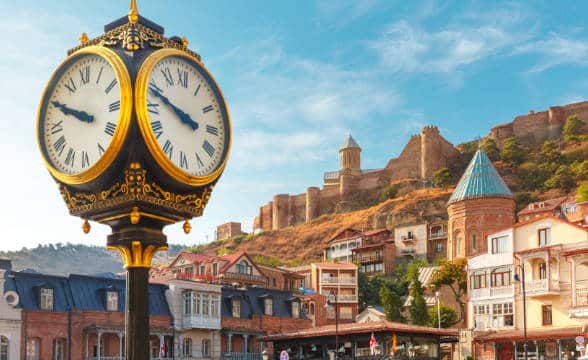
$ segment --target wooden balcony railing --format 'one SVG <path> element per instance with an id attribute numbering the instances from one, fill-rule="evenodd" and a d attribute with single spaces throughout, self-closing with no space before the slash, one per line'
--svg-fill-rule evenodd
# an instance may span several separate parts
<path id="1" fill-rule="evenodd" d="M 356 262 L 364 263 L 381 262 L 383 261 L 383 256 L 381 255 L 354 255 L 353 257 L 353 261 Z"/>
<path id="2" fill-rule="evenodd" d="M 263 276 L 233 272 L 225 272 L 225 273 L 221 275 L 223 279 L 228 280 L 232 280 L 246 282 L 253 282 L 263 284 L 267 283 L 267 279 Z"/>

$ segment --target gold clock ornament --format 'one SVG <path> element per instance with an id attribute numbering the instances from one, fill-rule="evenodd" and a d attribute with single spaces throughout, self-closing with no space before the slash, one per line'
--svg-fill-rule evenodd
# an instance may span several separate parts
<path id="1" fill-rule="evenodd" d="M 110 49 L 98 46 L 90 46 L 81 49 L 66 58 L 53 74 L 45 90 L 40 103 L 37 121 L 37 136 L 40 149 L 47 168 L 56 179 L 66 184 L 75 185 L 88 183 L 100 175 L 111 165 L 122 146 L 129 128 L 132 108 L 132 93 L 130 77 L 121 59 Z"/>
<path id="2" fill-rule="evenodd" d="M 146 58 L 140 69 L 137 77 L 135 95 L 135 107 L 140 130 L 150 153 L 165 173 L 178 182 L 190 186 L 200 186 L 212 183 L 221 175 L 226 165 L 231 141 L 230 115 L 222 93 L 215 80 L 198 59 L 181 50 L 166 48 L 154 52 Z"/>

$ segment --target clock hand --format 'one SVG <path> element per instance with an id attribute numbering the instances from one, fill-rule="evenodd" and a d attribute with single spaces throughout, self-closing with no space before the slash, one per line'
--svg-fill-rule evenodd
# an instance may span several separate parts
<path id="1" fill-rule="evenodd" d="M 182 110 L 170 102 L 168 98 L 156 90 L 151 88 L 151 93 L 155 96 L 161 99 L 162 102 L 170 107 L 174 112 L 178 116 L 182 122 L 190 126 L 194 132 L 199 127 L 198 123 L 193 120 L 192 119 L 189 114 L 186 113 Z"/>
<path id="2" fill-rule="evenodd" d="M 52 101 L 53 106 L 59 109 L 63 114 L 67 115 L 71 115 L 75 117 L 80 121 L 90 123 L 94 121 L 94 116 L 84 111 L 77 110 L 67 107 L 68 106 L 57 101 Z"/>

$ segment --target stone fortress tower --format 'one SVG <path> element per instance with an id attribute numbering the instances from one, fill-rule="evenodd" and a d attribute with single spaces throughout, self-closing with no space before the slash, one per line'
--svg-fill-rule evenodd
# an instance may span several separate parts
<path id="1" fill-rule="evenodd" d="M 487 251 L 487 236 L 491 233 L 511 225 L 515 222 L 515 203 L 513 195 L 487 156 L 482 150 L 478 150 L 467 167 L 448 202 L 448 235 L 447 258 L 451 260 L 458 257 L 470 257 Z"/>
<path id="2" fill-rule="evenodd" d="M 362 149 L 354 138 L 350 134 L 346 137 L 339 151 L 340 170 L 324 172 L 324 181 L 322 189 L 315 187 L 308 187 L 306 192 L 298 195 L 280 194 L 274 196 L 272 200 L 260 208 L 259 214 L 254 220 L 254 229 L 267 231 L 280 229 L 289 226 L 311 221 L 326 213 L 330 213 L 341 208 L 353 208 L 356 203 L 366 199 L 366 197 L 377 198 L 384 187 L 396 181 L 428 179 L 439 168 L 461 160 L 460 152 L 449 142 L 441 136 L 437 127 L 433 126 L 426 126 L 419 134 L 412 136 L 398 157 L 390 159 L 384 168 L 374 169 L 361 169 L 361 155 Z"/>

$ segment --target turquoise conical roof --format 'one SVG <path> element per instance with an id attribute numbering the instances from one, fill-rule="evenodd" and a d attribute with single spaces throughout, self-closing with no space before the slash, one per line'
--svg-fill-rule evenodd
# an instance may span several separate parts
<path id="1" fill-rule="evenodd" d="M 468 199 L 487 197 L 502 197 L 513 198 L 513 195 L 485 153 L 479 149 L 475 154 L 458 183 L 448 203 L 449 204 Z"/>

